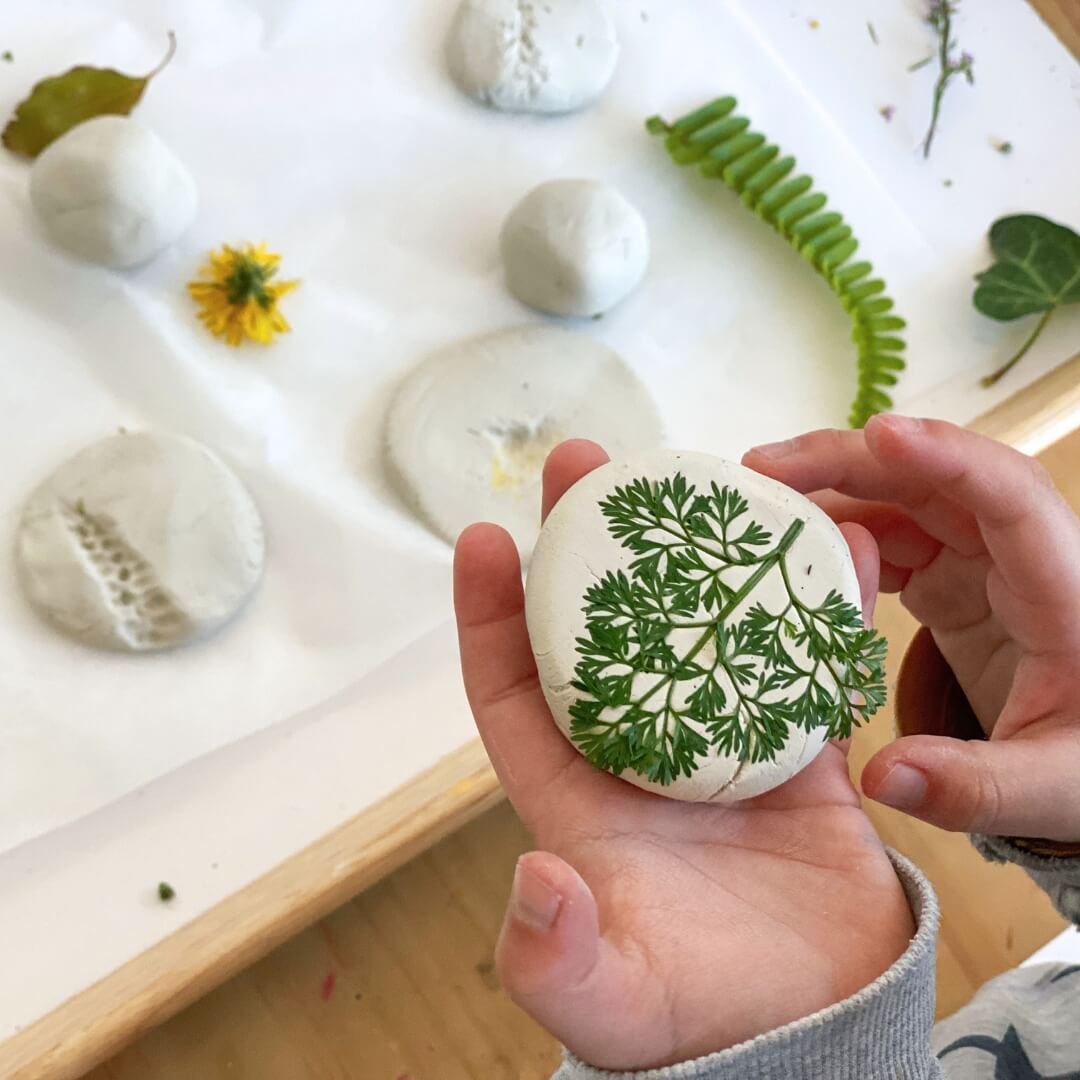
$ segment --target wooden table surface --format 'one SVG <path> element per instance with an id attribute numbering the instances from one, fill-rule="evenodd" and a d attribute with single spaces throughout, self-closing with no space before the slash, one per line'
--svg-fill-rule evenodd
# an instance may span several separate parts
<path id="1" fill-rule="evenodd" d="M 513 1007 L 498 988 L 490 956 L 517 854 L 529 848 L 529 839 L 505 803 L 471 822 L 86 1076 L 88 1080 L 448 1080 L 549 1077 L 557 1053 L 552 1040 Z M 1059 930 L 1063 923 L 1020 871 L 985 865 L 961 837 L 944 834 L 874 806 L 870 813 L 885 839 L 917 860 L 937 886 L 946 910 L 939 954 L 939 1013 L 948 1013 L 964 1002 L 984 980 L 1018 962 Z M 230 907 L 205 928 L 247 943 L 224 956 L 217 972 L 234 971 L 326 908 L 326 900 L 361 886 L 493 800 L 494 793 L 482 763 L 471 750 L 455 767 L 466 779 L 455 785 L 453 813 L 441 809 L 440 795 L 418 803 L 414 822 L 377 833 L 376 855 L 358 860 L 352 845 L 356 868 L 343 871 L 337 889 L 298 903 L 286 915 Z M 1075 362 L 1057 376 L 1032 411 L 1030 394 L 1016 416 L 998 418 L 998 427 L 1013 437 L 1026 425 L 1053 425 L 1051 401 L 1067 397 L 1074 404 L 1062 407 L 1062 424 L 1072 421 L 1080 369 Z M 111 1022 L 108 1044 L 172 1011 L 160 993 L 144 1008 L 121 1000 L 122 979 L 89 995 L 131 1015 Z M 1080 0 L 1029 0 L 1074 54 L 1080 56 Z M 145 960 L 159 963 L 162 988 L 175 983 L 176 1001 L 185 1001 L 213 983 L 214 971 L 195 979 L 179 972 L 184 956 L 161 949 Z M 1080 435 L 1046 452 L 1045 459 L 1080 507 Z M 898 604 L 887 598 L 879 609 L 878 622 L 892 640 L 894 665 L 911 632 L 911 622 Z M 891 735 L 891 717 L 884 715 L 855 743 L 854 770 Z M 265 945 L 237 932 L 233 924 L 242 919 L 265 927 Z M 99 1045 L 88 1029 L 55 1062 L 68 1061 L 78 1045 Z M 274 883 L 267 880 L 237 903 L 267 896 Z M 380 846 L 396 836 L 393 853 Z M 102 1012 L 87 1000 L 88 1015 Z"/>

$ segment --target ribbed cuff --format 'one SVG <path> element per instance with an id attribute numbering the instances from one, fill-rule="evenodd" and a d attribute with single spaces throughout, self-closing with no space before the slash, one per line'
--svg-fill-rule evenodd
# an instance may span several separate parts
<path id="1" fill-rule="evenodd" d="M 927 879 L 906 859 L 891 850 L 890 855 L 919 927 L 907 950 L 888 971 L 860 992 L 824 1010 L 733 1047 L 689 1062 L 640 1072 L 613 1072 L 596 1069 L 567 1053 L 553 1080 L 826 1080 L 928 1080 L 942 1075 L 929 1047 L 934 1018 L 936 941 L 940 915 L 937 900 Z"/>
<path id="2" fill-rule="evenodd" d="M 1046 892 L 1057 909 L 1066 918 L 1080 927 L 1080 857 L 1063 857 L 1048 856 L 1024 849 L 1006 838 L 973 834 L 970 838 L 976 848 L 988 861 L 1000 863 L 1013 863 L 1023 868 L 1040 889 Z"/>

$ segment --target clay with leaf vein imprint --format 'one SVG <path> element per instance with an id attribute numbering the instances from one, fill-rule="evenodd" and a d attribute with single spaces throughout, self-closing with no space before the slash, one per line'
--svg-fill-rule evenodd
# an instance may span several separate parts
<path id="1" fill-rule="evenodd" d="M 447 54 L 451 75 L 462 90 L 475 99 L 502 111 L 554 114 L 579 110 L 601 96 L 614 72 L 619 50 L 614 27 L 600 0 L 463 0 L 454 18 L 447 43 Z"/>
<path id="2" fill-rule="evenodd" d="M 232 617 L 251 595 L 262 573 L 265 545 L 262 523 L 255 504 L 236 476 L 209 450 L 188 438 L 154 433 L 116 434 L 89 446 L 62 465 L 29 497 L 15 541 L 19 579 L 29 600 L 52 624 L 84 643 L 102 648 L 140 652 L 177 646 L 211 634 Z"/>
<path id="3" fill-rule="evenodd" d="M 734 802 L 767 792 L 812 763 L 830 736 L 845 736 L 884 702 L 884 640 L 861 624 L 859 586 L 848 547 L 832 520 L 802 495 L 737 465 L 700 453 L 657 451 L 602 466 L 571 487 L 551 513 L 536 545 L 527 580 L 527 623 L 545 695 L 558 727 L 587 759 L 642 788 L 687 801 Z"/>
<path id="4" fill-rule="evenodd" d="M 478 520 L 493 521 L 509 529 L 524 556 L 530 552 L 539 528 L 540 479 L 547 452 L 564 439 L 582 437 L 599 441 L 616 453 L 628 454 L 655 447 L 660 441 L 660 422 L 648 391 L 615 352 L 590 337 L 547 326 L 526 326 L 465 340 L 431 355 L 406 377 L 390 405 L 386 430 L 386 460 L 389 472 L 408 503 L 441 536 L 452 543 L 466 526 Z"/>

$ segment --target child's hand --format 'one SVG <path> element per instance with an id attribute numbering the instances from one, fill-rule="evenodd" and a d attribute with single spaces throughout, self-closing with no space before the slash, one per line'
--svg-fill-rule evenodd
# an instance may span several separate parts
<path id="1" fill-rule="evenodd" d="M 940 421 L 884 416 L 873 419 L 863 432 L 820 431 L 746 454 L 745 464 L 815 497 L 838 521 L 862 523 L 876 538 L 882 557 L 882 589 L 900 592 L 903 604 L 929 629 L 964 691 L 989 740 L 968 741 L 924 734 L 900 739 L 878 753 L 865 768 L 862 781 L 866 794 L 950 830 L 1080 841 L 1080 524 L 1039 463 L 1001 444 Z"/>
<path id="2" fill-rule="evenodd" d="M 542 849 L 521 858 L 497 953 L 500 978 L 511 996 L 579 1056 L 605 1069 L 638 1069 L 685 1060 L 730 1046 L 841 1000 L 874 980 L 902 954 L 914 930 L 910 910 L 894 871 L 851 786 L 842 749 L 830 744 L 807 770 L 765 796 L 731 807 L 672 802 L 598 771 L 571 746 L 555 726 L 540 689 L 525 624 L 519 562 L 511 537 L 493 525 L 477 525 L 466 531 L 457 545 L 455 592 L 465 684 L 480 732 L 509 798 Z M 595 444 L 575 441 L 554 451 L 545 470 L 545 511 L 581 476 L 607 459 Z M 876 590 L 877 556 L 869 536 L 859 526 L 844 526 L 870 607 Z"/>

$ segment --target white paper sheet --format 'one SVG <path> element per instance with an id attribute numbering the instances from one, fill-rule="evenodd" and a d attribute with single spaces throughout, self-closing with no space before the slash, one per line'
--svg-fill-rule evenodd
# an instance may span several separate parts
<path id="1" fill-rule="evenodd" d="M 1033 954 L 1025 961 L 1023 966 L 1028 966 L 1045 963 L 1059 963 L 1080 964 L 1080 931 L 1074 927 L 1070 927 Z"/>
<path id="2" fill-rule="evenodd" d="M 545 121 L 491 114 L 461 98 L 443 72 L 442 39 L 453 5 L 439 0 L 169 0 L 151 5 L 128 0 L 43 1 L 6 11 L 0 48 L 12 48 L 14 63 L 0 63 L 0 108 L 8 112 L 35 79 L 87 60 L 135 72 L 152 67 L 174 28 L 181 48 L 137 111 L 190 165 L 202 190 L 199 220 L 182 242 L 143 270 L 119 274 L 80 265 L 48 247 L 35 230 L 26 198 L 27 165 L 0 155 L 0 412 L 7 463 L 0 476 L 0 553 L 8 552 L 22 500 L 43 474 L 78 447 L 121 426 L 167 428 L 201 439 L 230 461 L 258 499 L 269 531 L 269 570 L 258 598 L 235 625 L 206 645 L 154 658 L 101 655 L 63 641 L 37 619 L 16 589 L 9 557 L 0 556 L 0 851 L 75 820 L 188 761 L 336 697 L 447 617 L 449 550 L 411 519 L 387 486 L 379 461 L 381 410 L 396 379 L 429 350 L 461 336 L 534 319 L 502 289 L 495 242 L 504 212 L 532 185 L 555 176 L 594 176 L 615 182 L 642 210 L 652 229 L 654 261 L 644 288 L 604 320 L 577 327 L 617 348 L 656 394 L 672 443 L 734 456 L 754 442 L 844 421 L 854 384 L 846 317 L 803 262 L 722 190 L 674 167 L 641 122 L 654 111 L 673 118 L 721 92 L 735 93 L 754 124 L 794 154 L 850 222 L 909 323 L 910 368 L 898 397 L 901 408 L 967 420 L 1068 356 L 1080 343 L 1077 313 L 1062 312 L 1013 376 L 989 394 L 976 381 L 1012 351 L 1027 327 L 991 324 L 971 308 L 972 272 L 988 264 L 984 232 L 997 215 L 1025 209 L 1080 225 L 1075 176 L 1080 156 L 1079 68 L 1025 4 L 1002 0 L 965 5 L 957 33 L 976 58 L 977 86 L 951 86 L 932 160 L 919 156 L 933 71 L 906 72 L 932 46 L 917 3 L 639 1 L 616 5 L 624 53 L 609 95 L 584 115 Z M 265 238 L 304 285 L 285 304 L 296 330 L 271 349 L 230 350 L 206 336 L 183 289 L 212 245 Z M 449 749 L 432 713 L 430 740 L 412 739 L 388 759 L 378 787 L 390 791 Z M 385 733 L 393 713 L 381 702 L 354 720 Z M 434 691 L 461 708 L 455 674 L 440 669 Z M 1014 142 L 1008 158 L 992 150 L 991 139 Z M 896 105 L 891 124 L 877 109 Z"/>

